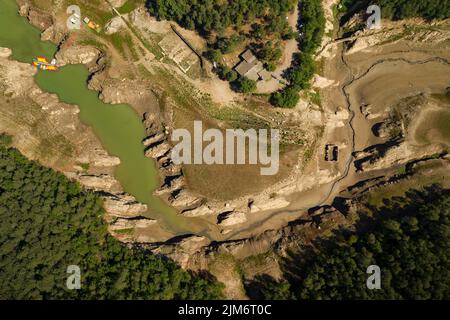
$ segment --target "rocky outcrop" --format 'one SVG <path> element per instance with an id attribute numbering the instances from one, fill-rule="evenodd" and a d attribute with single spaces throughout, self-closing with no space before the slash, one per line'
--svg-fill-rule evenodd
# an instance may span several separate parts
<path id="1" fill-rule="evenodd" d="M 253 201 L 249 204 L 250 212 L 254 213 L 262 211 L 279 209 L 287 206 L 291 203 L 290 202 L 281 197 L 278 198 L 268 199 L 264 201 Z"/>
<path id="2" fill-rule="evenodd" d="M 142 243 L 153 242 L 156 240 L 149 236 L 144 233 L 140 233 L 140 230 L 144 230 L 152 227 L 157 224 L 157 220 L 149 219 L 144 217 L 140 217 L 135 219 L 129 219 L 119 218 L 114 220 L 109 224 L 108 229 L 112 236 L 113 236 L 120 241 L 126 243 L 135 243 L 137 242 Z"/>
<path id="3" fill-rule="evenodd" d="M 183 175 L 179 175 L 175 176 L 169 176 L 165 177 L 164 182 L 161 187 L 154 192 L 155 195 L 159 196 L 167 194 L 171 194 L 177 192 L 186 186 L 186 181 Z"/>
<path id="4" fill-rule="evenodd" d="M 196 254 L 200 253 L 202 249 L 206 248 L 211 242 L 208 238 L 201 236 L 192 235 L 190 236 L 184 237 L 171 243 L 170 242 L 162 245 L 152 251 L 156 254 L 161 254 L 166 256 L 172 259 L 181 265 L 181 267 L 186 268 L 190 262 L 190 261 Z"/>
<path id="5" fill-rule="evenodd" d="M 384 121 L 386 122 L 381 122 L 377 123 L 372 127 L 372 131 L 376 137 L 383 138 L 395 138 L 394 134 L 393 133 L 399 128 L 397 123 L 390 121 Z"/>
<path id="6" fill-rule="evenodd" d="M 196 217 L 201 216 L 214 214 L 214 211 L 207 205 L 202 205 L 198 207 L 193 209 L 187 209 L 182 211 L 182 215 L 188 217 Z"/>
<path id="7" fill-rule="evenodd" d="M 124 194 L 113 195 L 109 195 L 104 197 L 104 208 L 111 216 L 125 218 L 135 218 L 140 216 L 148 210 L 147 205 L 137 202 L 135 198 L 130 195 L 122 193 Z"/>
<path id="8" fill-rule="evenodd" d="M 166 134 L 163 132 L 159 132 L 161 133 L 156 133 L 148 136 L 148 137 L 143 140 L 143 145 L 146 147 L 150 147 L 153 145 L 155 145 L 162 142 L 166 138 Z"/>
<path id="9" fill-rule="evenodd" d="M 412 160 L 423 158 L 432 154 L 438 154 L 442 151 L 442 147 L 438 145 L 433 145 L 423 146 L 419 148 L 410 145 L 406 142 L 401 142 L 392 146 L 378 145 L 364 153 L 358 153 L 357 157 L 363 156 L 362 159 L 356 159 L 355 164 L 356 168 L 360 171 L 369 171 L 378 170 L 386 168 L 390 168 L 405 164 Z"/>
<path id="10" fill-rule="evenodd" d="M 56 55 L 57 63 L 58 66 L 63 66 L 69 64 L 82 64 L 89 65 L 95 63 L 100 56 L 101 55 L 101 51 L 94 47 L 90 46 L 70 46 L 58 51 Z"/>
<path id="11" fill-rule="evenodd" d="M 12 53 L 11 49 L 7 48 L 0 47 L 0 58 L 8 58 Z"/>
<path id="12" fill-rule="evenodd" d="M 188 208 L 192 207 L 199 206 L 203 200 L 201 197 L 198 197 L 194 195 L 190 192 L 184 189 L 183 189 L 176 192 L 173 192 L 169 198 L 169 200 L 172 206 L 178 209 L 181 208 Z"/>
<path id="13" fill-rule="evenodd" d="M 402 39 L 406 39 L 412 41 L 419 42 L 440 43 L 448 40 L 450 36 L 449 30 L 439 29 L 430 30 L 429 26 L 430 23 L 418 18 L 406 20 L 394 21 L 382 20 L 382 29 L 376 29 L 370 30 L 365 28 L 357 31 L 351 36 L 352 43 L 351 41 L 345 54 L 351 55 L 358 52 L 365 51 L 376 50 L 376 46 L 388 42 L 393 43 Z M 360 27 L 364 26 L 362 16 L 361 14 L 348 22 L 345 26 L 345 28 L 352 29 L 352 27 Z M 435 26 L 448 24 L 448 20 L 432 22 Z M 415 28 L 414 32 L 411 32 L 411 25 Z"/>
<path id="14" fill-rule="evenodd" d="M 21 63 L 8 59 L 11 50 L 4 48 L 0 48 L 0 86 L 12 103 L 16 100 L 22 104 L 26 101 L 27 107 L 20 116 L 31 119 L 32 129 L 29 125 L 14 121 L 18 117 L 10 110 L 0 108 L 2 115 L 0 119 L 0 127 L 7 126 L 10 134 L 14 136 L 14 146 L 30 159 L 38 159 L 42 164 L 62 172 L 69 178 L 78 181 L 81 185 L 98 193 L 104 200 L 104 206 L 106 211 L 105 220 L 112 223 L 114 230 L 130 228 L 141 229 L 156 225 L 156 221 L 151 221 L 141 216 L 147 211 L 147 206 L 139 202 L 132 196 L 123 192 L 121 185 L 114 177 L 114 167 L 120 164 L 120 159 L 114 156 L 110 156 L 103 148 L 91 129 L 80 122 L 78 106 L 61 103 L 56 95 L 43 92 L 36 84 L 33 77 L 36 73 L 36 69 L 27 63 Z M 50 151 L 56 155 L 43 155 L 41 150 L 36 150 L 36 146 L 40 145 L 42 139 L 55 140 L 55 136 L 64 141 L 64 146 L 54 145 Z M 69 148 L 71 153 L 70 157 L 59 160 L 58 148 Z M 127 238 L 154 241 L 143 234 L 133 235 Z M 44 136 L 40 136 L 41 132 L 45 132 Z M 114 219 L 118 217 L 122 220 Z"/>
<path id="15" fill-rule="evenodd" d="M 116 166 L 120 164 L 120 159 L 117 157 L 108 155 L 106 151 L 102 149 L 97 148 L 90 156 L 89 161 L 93 166 L 98 167 L 111 167 Z"/>
<path id="16" fill-rule="evenodd" d="M 66 35 L 64 31 L 64 30 L 59 29 L 56 25 L 51 25 L 51 26 L 44 30 L 41 34 L 41 40 L 46 41 L 50 41 L 56 43 L 60 43 L 64 40 Z"/>
<path id="17" fill-rule="evenodd" d="M 157 144 L 149 146 L 146 150 L 145 152 L 145 156 L 151 158 L 158 160 L 160 158 L 168 154 L 168 153 L 171 149 L 171 145 L 167 142 L 162 142 Z"/>
<path id="18" fill-rule="evenodd" d="M 107 174 L 94 175 L 88 174 L 83 174 L 76 177 L 79 182 L 86 187 L 92 189 L 96 191 L 110 191 L 119 188 L 120 190 L 120 186 L 117 180 L 113 177 Z"/>
<path id="19" fill-rule="evenodd" d="M 245 213 L 244 212 L 236 211 L 237 212 L 233 211 L 229 212 L 226 212 L 218 215 L 218 224 L 222 227 L 227 227 L 243 223 L 247 221 L 247 218 Z"/>
<path id="20" fill-rule="evenodd" d="M 113 18 L 105 25 L 105 34 L 110 35 L 118 32 L 126 27 L 124 20 L 120 17 L 117 16 Z"/>
<path id="21" fill-rule="evenodd" d="M 120 230 L 132 229 L 139 228 L 146 228 L 157 223 L 157 221 L 152 219 L 142 217 L 138 219 L 130 219 L 120 218 L 116 219 L 113 223 L 110 224 L 109 230 L 115 231 Z"/>
<path id="22" fill-rule="evenodd" d="M 39 9 L 29 5 L 28 3 L 24 3 L 19 6 L 19 14 L 22 16 L 26 17 L 32 25 L 33 25 L 42 31 L 47 29 L 51 26 L 53 25 L 53 19 L 52 15 L 48 12 L 45 12 Z"/>

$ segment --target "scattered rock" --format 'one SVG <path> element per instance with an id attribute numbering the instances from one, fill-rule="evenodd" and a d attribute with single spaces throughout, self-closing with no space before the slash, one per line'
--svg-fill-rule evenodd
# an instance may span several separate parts
<path id="1" fill-rule="evenodd" d="M 57 52 L 56 57 L 58 66 L 64 66 L 68 64 L 82 64 L 89 65 L 96 62 L 96 60 L 101 56 L 101 51 L 94 47 L 90 46 L 72 46 L 68 47 L 65 47 L 61 50 Z"/>
<path id="2" fill-rule="evenodd" d="M 170 258 L 179 263 L 182 268 L 186 268 L 189 262 L 192 258 L 194 254 L 199 253 L 204 247 L 208 246 L 211 242 L 208 238 L 201 236 L 192 235 L 192 236 L 185 237 L 175 243 L 169 244 L 165 244 L 152 251 L 156 254 L 162 254 Z"/>
<path id="3" fill-rule="evenodd" d="M 102 174 L 98 175 L 81 175 L 77 177 L 77 178 L 81 184 L 88 188 L 90 188 L 99 191 L 111 190 L 115 186 L 118 184 L 117 180 L 113 177 L 107 174 Z"/>
<path id="4" fill-rule="evenodd" d="M 253 213 L 261 211 L 271 210 L 278 209 L 288 206 L 290 202 L 281 197 L 279 198 L 270 199 L 263 201 L 257 202 L 253 202 L 250 206 L 250 211 Z"/>
<path id="5" fill-rule="evenodd" d="M 225 214 L 220 214 L 218 217 L 218 225 L 225 227 L 234 225 L 246 222 L 247 220 L 246 214 L 243 212 L 238 211 L 236 212 L 232 211 L 234 212 L 223 213 Z"/>
<path id="6" fill-rule="evenodd" d="M 153 225 L 157 223 L 157 221 L 152 219 L 142 217 L 138 219 L 130 219 L 120 218 L 116 219 L 112 224 L 111 223 L 109 229 L 112 231 L 131 229 L 140 228 L 146 228 Z"/>
<path id="7" fill-rule="evenodd" d="M 334 80 L 328 79 L 324 77 L 320 76 L 316 74 L 314 77 L 312 85 L 314 87 L 322 89 L 325 88 L 332 86 L 337 86 L 338 84 L 338 82 Z"/>
<path id="8" fill-rule="evenodd" d="M 145 156 L 150 158 L 157 159 L 165 155 L 170 151 L 171 147 L 166 141 L 155 146 L 150 148 L 145 151 Z"/>
<path id="9" fill-rule="evenodd" d="M 144 146 L 147 147 L 151 146 L 164 140 L 165 138 L 165 133 L 161 132 L 162 133 L 154 134 L 149 136 L 145 139 L 143 141 Z"/>
<path id="10" fill-rule="evenodd" d="M 0 47 L 0 58 L 8 58 L 12 53 L 11 49 L 2 47 Z"/>
<path id="11" fill-rule="evenodd" d="M 195 217 L 200 216 L 213 214 L 214 212 L 209 206 L 205 205 L 202 205 L 198 207 L 197 208 L 183 211 L 182 214 L 184 216 L 191 217 Z"/>
<path id="12" fill-rule="evenodd" d="M 169 200 L 172 206 L 176 208 L 187 208 L 201 204 L 202 198 L 199 197 L 184 189 L 181 190 L 174 195 L 172 195 L 169 199 Z"/>
<path id="13" fill-rule="evenodd" d="M 50 41 L 54 43 L 62 43 L 65 38 L 66 34 L 65 35 L 65 30 L 57 27 L 57 25 L 51 25 L 51 26 L 43 31 L 41 35 L 41 40 L 44 41 Z"/>
<path id="14" fill-rule="evenodd" d="M 123 29 L 126 25 L 122 18 L 118 16 L 117 16 L 113 18 L 105 25 L 105 34 L 110 35 L 115 33 Z"/>
<path id="15" fill-rule="evenodd" d="M 101 149 L 96 149 L 95 152 L 90 159 L 90 162 L 92 162 L 92 165 L 96 167 L 111 167 L 116 166 L 120 164 L 120 158 L 113 156 L 108 155 L 106 151 Z"/>
<path id="16" fill-rule="evenodd" d="M 176 177 L 172 178 L 159 189 L 154 192 L 154 195 L 158 195 L 157 196 L 165 194 L 174 192 L 175 190 L 182 189 L 186 184 L 185 177 L 181 175 Z"/>
<path id="17" fill-rule="evenodd" d="M 147 211 L 147 205 L 137 202 L 135 198 L 130 195 L 124 194 L 118 195 L 113 195 L 105 197 L 104 203 L 104 207 L 108 214 L 118 217 L 129 218 L 136 217 L 141 215 Z"/>
<path id="18" fill-rule="evenodd" d="M 53 18 L 51 14 L 47 12 L 44 12 L 34 7 L 29 7 L 27 14 L 27 18 L 30 22 L 33 25 L 43 31 L 44 30 L 48 29 L 52 24 L 53 26 Z M 20 10 L 22 11 L 27 10 L 24 8 Z"/>

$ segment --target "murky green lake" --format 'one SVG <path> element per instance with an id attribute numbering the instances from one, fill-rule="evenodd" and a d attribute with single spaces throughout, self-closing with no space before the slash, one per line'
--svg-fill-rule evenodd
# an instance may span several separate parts
<path id="1" fill-rule="evenodd" d="M 120 158 L 121 164 L 116 168 L 115 175 L 123 187 L 125 191 L 135 196 L 138 201 L 149 205 L 149 211 L 148 216 L 160 220 L 167 229 L 177 234 L 192 232 L 202 233 L 204 226 L 198 219 L 189 219 L 178 216 L 175 211 L 159 199 L 151 195 L 158 185 L 158 173 L 153 161 L 144 156 L 144 148 L 141 142 L 144 137 L 144 128 L 139 116 L 130 106 L 125 104 L 113 105 L 103 103 L 98 97 L 97 93 L 87 88 L 88 71 L 83 65 L 71 65 L 62 68 L 57 72 L 51 72 L 39 71 L 35 78 L 36 82 L 44 91 L 57 94 L 62 102 L 79 105 L 80 111 L 80 118 L 83 123 L 92 127 L 95 133 L 108 153 Z M 30 25 L 26 19 L 19 16 L 17 12 L 18 8 L 14 0 L 1 0 L 0 7 L 0 47 L 7 47 L 13 50 L 12 59 L 30 64 L 35 56 L 44 56 L 50 61 L 53 57 L 57 49 L 53 43 L 40 41 L 40 31 Z"/>

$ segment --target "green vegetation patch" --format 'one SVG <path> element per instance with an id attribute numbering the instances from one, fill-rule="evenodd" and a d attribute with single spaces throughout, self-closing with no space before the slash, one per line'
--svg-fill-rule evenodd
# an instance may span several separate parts
<path id="1" fill-rule="evenodd" d="M 423 117 L 417 127 L 415 131 L 414 136 L 416 141 L 422 144 L 426 144 L 441 143 L 450 146 L 450 111 L 446 110 L 429 110 Z"/>
<path id="2" fill-rule="evenodd" d="M 382 11 L 382 17 L 386 19 L 400 20 L 405 18 L 420 17 L 431 20 L 432 19 L 444 19 L 450 17 L 450 2 L 446 0 L 410 0 L 406 1 L 402 0 L 376 0 L 375 3 L 379 5 Z"/>
<path id="3" fill-rule="evenodd" d="M 295 54 L 293 64 L 288 71 L 287 76 L 289 83 L 287 87 L 279 92 L 274 93 L 271 98 L 271 103 L 278 107 L 291 108 L 296 106 L 300 98 L 298 92 L 309 88 L 311 79 L 316 71 L 316 64 L 313 58 L 314 53 L 321 43 L 324 32 L 325 24 L 325 19 L 322 4 L 320 0 L 305 0 L 300 2 L 300 19 L 301 23 L 299 41 L 300 39 L 300 48 L 301 52 Z"/>
<path id="4" fill-rule="evenodd" d="M 290 289 L 286 290 L 287 282 L 261 281 L 253 285 L 258 285 L 266 298 L 282 295 L 281 299 L 293 296 L 298 299 L 450 299 L 450 190 L 445 190 L 435 185 L 422 191 L 411 191 L 403 198 L 386 199 L 384 207 L 370 211 L 373 218 L 363 218 L 357 225 L 355 231 L 341 230 L 330 238 L 317 242 L 316 247 L 311 247 L 301 253 L 291 253 L 284 266 L 285 276 L 289 281 Z M 378 265 L 381 270 L 381 289 L 369 290 L 365 284 L 369 276 L 366 271 L 369 265 Z"/>
<path id="5" fill-rule="evenodd" d="M 231 66 L 224 62 L 223 55 L 233 54 L 236 56 L 249 47 L 259 60 L 263 62 L 266 69 L 274 71 L 282 56 L 281 41 L 295 38 L 298 34 L 293 31 L 286 18 L 290 11 L 294 9 L 298 2 L 297 0 L 281 0 L 277 1 L 265 0 L 258 0 L 250 1 L 244 0 L 228 1 L 202 0 L 196 1 L 184 0 L 180 1 L 148 0 L 147 6 L 151 14 L 163 20 L 172 20 L 189 29 L 196 30 L 208 40 L 208 49 L 205 53 L 205 57 L 218 64 L 217 72 L 222 79 L 230 82 L 233 89 L 239 92 L 250 93 L 256 91 L 256 84 L 245 78 L 235 81 L 238 77 L 236 73 L 230 70 Z"/>
<path id="6" fill-rule="evenodd" d="M 27 159 L 16 150 L 0 147 L 0 217 L 1 221 L 0 244 L 0 299 L 211 299 L 222 298 L 221 285 L 183 271 L 174 263 L 157 257 L 148 252 L 126 248 L 108 234 L 106 226 L 102 219 L 104 212 L 101 201 L 97 195 L 92 192 L 82 190 L 78 184 L 67 179 L 64 175 L 43 167 Z M 66 289 L 67 271 L 68 265 L 78 265 L 81 270 L 81 290 Z"/>

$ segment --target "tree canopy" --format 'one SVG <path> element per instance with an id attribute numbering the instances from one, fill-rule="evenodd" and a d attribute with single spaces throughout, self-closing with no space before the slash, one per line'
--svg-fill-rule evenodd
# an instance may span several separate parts
<path id="1" fill-rule="evenodd" d="M 286 290 L 287 282 L 261 281 L 259 290 L 267 299 L 274 296 L 289 298 L 293 295 L 298 299 L 450 299 L 450 190 L 444 190 L 437 186 L 433 186 L 423 191 L 410 191 L 406 197 L 386 201 L 384 207 L 370 211 L 370 216 L 360 222 L 354 231 L 340 230 L 333 236 L 322 241 L 316 241 L 317 245 L 306 249 L 300 253 L 293 253 L 285 262 L 285 277 L 290 281 L 290 290 Z M 381 272 L 381 290 L 369 290 L 366 285 L 368 275 L 367 270 L 368 265 L 379 265 Z"/>
<path id="2" fill-rule="evenodd" d="M 101 199 L 92 192 L 83 190 L 78 184 L 69 180 L 63 175 L 27 159 L 14 149 L 0 146 L 0 299 L 214 299 L 222 297 L 221 286 L 217 283 L 184 271 L 174 263 L 155 256 L 143 250 L 127 248 L 109 235 L 102 217 L 104 213 Z M 68 265 L 78 265 L 81 270 L 81 290 L 68 290 L 66 286 Z"/>
<path id="3" fill-rule="evenodd" d="M 280 0 L 276 1 L 268 0 L 232 0 L 217 1 L 215 0 L 147 0 L 147 6 L 151 14 L 165 20 L 172 20 L 189 29 L 195 29 L 204 33 L 216 32 L 220 33 L 230 26 L 238 28 L 253 21 L 258 18 L 274 18 L 279 17 L 292 9 L 294 1 L 290 0 Z M 273 27 L 276 28 L 281 24 L 275 21 Z"/>
<path id="4" fill-rule="evenodd" d="M 324 31 L 325 19 L 321 0 L 304 0 L 300 2 L 300 22 L 299 27 L 300 31 L 299 40 L 299 46 L 301 53 L 295 55 L 293 61 L 291 68 L 287 71 L 287 78 L 289 82 L 288 86 L 279 92 L 274 93 L 271 98 L 271 103 L 278 107 L 290 108 L 295 107 L 299 99 L 298 92 L 305 89 L 309 88 L 309 84 L 315 72 L 315 63 L 313 57 L 317 48 L 320 46 Z"/>
<path id="5" fill-rule="evenodd" d="M 415 17 L 422 17 L 426 19 L 442 19 L 450 17 L 450 2 L 447 0 L 410 0 L 406 1 L 402 0 L 377 0 L 374 2 L 380 6 L 382 13 L 382 18 L 397 20 Z"/>

